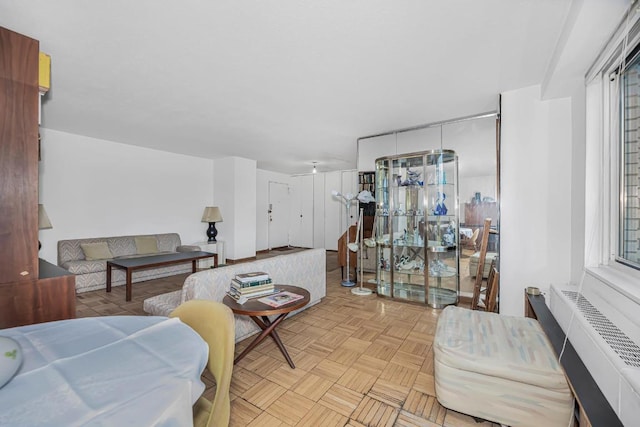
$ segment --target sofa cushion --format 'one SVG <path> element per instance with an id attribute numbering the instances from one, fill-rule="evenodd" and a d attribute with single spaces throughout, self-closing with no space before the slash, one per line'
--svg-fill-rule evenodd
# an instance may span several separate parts
<path id="1" fill-rule="evenodd" d="M 106 242 L 98 242 L 96 243 L 84 243 L 80 245 L 84 254 L 86 260 L 90 261 L 97 260 L 102 260 L 114 258 Z"/>
<path id="2" fill-rule="evenodd" d="M 118 256 L 113 259 L 123 259 L 138 258 L 156 255 L 171 254 L 176 252 L 164 251 L 162 252 L 158 252 L 150 254 L 138 254 L 128 255 Z"/>
<path id="3" fill-rule="evenodd" d="M 573 426 L 573 397 L 561 366 L 544 332 L 536 320 L 517 316 L 507 316 L 450 306 L 444 309 L 438 318 L 435 336 L 433 342 L 435 391 L 437 399 L 443 407 L 505 425 L 526 427 L 549 426 Z"/>
<path id="4" fill-rule="evenodd" d="M 439 361 L 453 368 L 511 380 L 524 384 L 530 384 L 549 389 L 557 389 L 568 392 L 568 386 L 564 374 L 542 329 L 536 320 L 517 316 L 508 316 L 457 307 L 449 305 L 439 316 L 433 346 L 434 352 L 439 357 Z"/>
<path id="5" fill-rule="evenodd" d="M 84 254 L 80 245 L 84 243 L 88 243 L 107 242 L 109 248 L 113 256 L 116 257 L 127 255 L 133 255 L 137 253 L 134 236 L 116 236 L 112 237 L 105 237 L 65 240 L 58 241 L 58 265 L 62 266 L 65 262 L 85 259 Z M 157 246 L 159 251 L 164 251 L 175 252 L 177 247 L 181 245 L 180 236 L 176 233 L 164 233 L 166 234 L 146 235 L 157 238 Z"/>
<path id="6" fill-rule="evenodd" d="M 137 254 L 141 255 L 148 254 L 154 254 L 158 252 L 157 240 L 155 236 L 137 236 L 134 238 L 137 252 Z"/>

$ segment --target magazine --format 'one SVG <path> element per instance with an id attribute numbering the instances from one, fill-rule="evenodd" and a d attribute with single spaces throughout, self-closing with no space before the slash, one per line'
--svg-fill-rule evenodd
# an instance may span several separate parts
<path id="1" fill-rule="evenodd" d="M 258 299 L 258 301 L 268 305 L 275 308 L 285 305 L 290 303 L 304 298 L 304 296 L 293 293 L 286 291 L 284 291 Z"/>

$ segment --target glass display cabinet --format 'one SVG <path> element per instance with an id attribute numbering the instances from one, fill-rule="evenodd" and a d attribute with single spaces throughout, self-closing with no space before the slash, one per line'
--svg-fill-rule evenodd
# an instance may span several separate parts
<path id="1" fill-rule="evenodd" d="M 376 219 L 375 235 L 377 260 L 376 277 L 378 295 L 406 301 L 427 304 L 432 307 L 439 308 L 458 303 L 459 293 L 459 244 L 458 162 L 456 153 L 451 150 L 435 150 L 380 158 L 376 160 Z"/>

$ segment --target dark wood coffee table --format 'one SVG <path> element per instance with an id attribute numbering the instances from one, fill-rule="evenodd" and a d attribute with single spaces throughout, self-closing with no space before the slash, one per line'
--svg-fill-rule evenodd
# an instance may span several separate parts
<path id="1" fill-rule="evenodd" d="M 278 334 L 276 328 L 281 321 L 291 312 L 303 307 L 309 303 L 310 299 L 310 293 L 305 289 L 300 287 L 288 285 L 273 285 L 276 289 L 302 295 L 303 298 L 288 304 L 275 308 L 258 301 L 259 298 L 252 299 L 241 305 L 229 296 L 224 296 L 223 303 L 226 305 L 236 314 L 250 316 L 253 321 L 263 330 L 249 345 L 240 355 L 235 358 L 234 364 L 238 363 L 268 335 L 272 338 L 289 364 L 291 368 L 296 368 Z M 267 317 L 272 315 L 279 315 L 272 321 Z"/>
<path id="2" fill-rule="evenodd" d="M 193 251 L 189 252 L 181 252 L 130 258 L 115 259 L 107 261 L 106 270 L 106 291 L 111 293 L 112 269 L 114 267 L 126 270 L 126 301 L 131 301 L 132 297 L 132 274 L 134 271 L 188 262 L 192 262 L 192 272 L 196 273 L 196 264 L 199 259 L 214 257 L 214 267 L 218 266 L 218 259 L 217 254 L 201 251 Z"/>

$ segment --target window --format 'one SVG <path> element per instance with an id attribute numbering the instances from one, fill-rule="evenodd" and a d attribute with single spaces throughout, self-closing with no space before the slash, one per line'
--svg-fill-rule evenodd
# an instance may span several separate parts
<path id="1" fill-rule="evenodd" d="M 623 71 L 620 88 L 621 109 L 620 122 L 621 126 L 619 176 L 619 192 L 618 247 L 616 260 L 640 269 L 640 54 L 635 53 Z"/>

